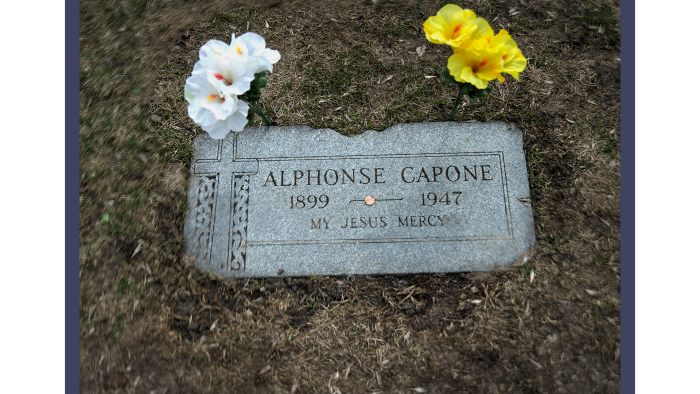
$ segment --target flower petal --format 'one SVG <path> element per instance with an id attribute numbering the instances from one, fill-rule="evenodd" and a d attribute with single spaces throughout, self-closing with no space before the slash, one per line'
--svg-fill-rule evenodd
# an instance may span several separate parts
<path id="1" fill-rule="evenodd" d="M 248 107 L 246 103 L 245 107 L 241 106 L 241 111 L 236 111 L 230 116 L 226 119 L 227 126 L 234 131 L 242 131 L 248 122 L 247 117 Z M 246 110 L 243 113 L 243 108 Z"/>
<path id="2" fill-rule="evenodd" d="M 207 80 L 204 76 L 200 74 L 196 74 L 191 76 L 186 79 L 185 88 L 185 97 L 190 104 L 197 96 L 201 96 L 208 95 L 213 90 Z"/>
<path id="3" fill-rule="evenodd" d="M 202 126 L 202 129 L 207 132 L 212 139 L 222 139 L 229 133 L 230 129 L 226 121 L 220 120 L 213 124 L 206 126 Z"/>
<path id="4" fill-rule="evenodd" d="M 200 74 L 204 73 L 207 70 L 210 60 L 207 58 L 203 59 L 201 59 L 195 63 L 194 67 L 193 68 L 192 75 Z"/>
<path id="5" fill-rule="evenodd" d="M 248 103 L 242 100 L 238 100 L 236 106 L 236 108 L 234 112 L 240 112 L 243 116 L 247 116 L 248 115 L 249 107 Z"/>
<path id="6" fill-rule="evenodd" d="M 466 57 L 462 54 L 458 53 L 454 53 L 453 55 L 448 58 L 447 67 L 450 72 L 450 75 L 454 76 L 459 82 L 466 82 L 461 80 L 457 79 L 461 74 L 463 69 L 468 66 Z"/>
<path id="7" fill-rule="evenodd" d="M 448 25 L 455 26 L 464 22 L 465 15 L 461 7 L 453 4 L 448 4 L 443 7 L 438 11 L 437 16 L 441 17 Z M 472 14 L 474 13 L 470 11 Z"/>
<path id="8" fill-rule="evenodd" d="M 509 34 L 505 29 L 501 29 L 497 35 L 492 38 L 491 43 L 491 47 L 511 46 L 510 45 L 516 46 L 515 42 L 514 42 Z"/>
<path id="9" fill-rule="evenodd" d="M 201 100 L 200 103 L 201 107 L 213 113 L 217 120 L 225 120 L 231 114 L 232 110 L 231 105 L 222 105 L 226 103 L 226 100 L 221 100 L 219 96 L 210 95 L 214 98 Z"/>
<path id="10" fill-rule="evenodd" d="M 448 33 L 449 27 L 443 18 L 438 16 L 431 16 L 425 21 L 423 25 L 426 35 L 426 39 L 432 43 L 437 44 L 444 44 L 447 40 Z"/>
<path id="11" fill-rule="evenodd" d="M 245 73 L 237 77 L 229 87 L 228 85 L 226 90 L 228 94 L 240 95 L 246 93 L 250 88 L 250 84 L 255 78 L 254 74 L 250 70 L 246 70 Z"/>
<path id="12" fill-rule="evenodd" d="M 200 106 L 197 111 L 191 110 L 188 106 L 188 115 L 192 118 L 195 123 L 201 127 L 211 125 L 217 122 L 216 116 L 210 111 Z"/>
<path id="13" fill-rule="evenodd" d="M 522 72 L 525 68 L 527 64 L 527 61 L 520 51 L 518 50 L 515 56 L 504 64 L 504 72 L 510 73 L 515 72 L 515 73 Z"/>
<path id="14" fill-rule="evenodd" d="M 249 56 L 248 60 L 246 63 L 246 69 L 254 73 L 254 74 L 263 71 L 267 71 L 272 72 L 273 68 L 271 63 L 265 57 L 259 56 Z"/>
<path id="15" fill-rule="evenodd" d="M 468 82 L 475 86 L 478 89 L 486 89 L 490 81 L 479 78 L 477 74 L 474 74 L 471 67 L 466 67 L 462 69 L 462 75 L 459 77 L 465 81 L 463 82 Z M 457 79 L 457 77 L 454 78 Z"/>
<path id="16" fill-rule="evenodd" d="M 248 50 L 248 55 L 255 56 L 261 56 L 265 49 L 265 42 L 264 38 L 257 34 L 251 32 L 247 32 L 236 39 L 236 43 L 242 42 L 247 46 Z M 232 46 L 234 45 L 232 39 Z"/>
<path id="17" fill-rule="evenodd" d="M 205 58 L 211 57 L 213 55 L 220 55 L 228 51 L 230 47 L 225 43 L 221 41 L 212 39 L 206 43 L 200 48 L 199 53 L 200 59 Z"/>
<path id="18" fill-rule="evenodd" d="M 274 50 L 267 48 L 266 47 L 261 56 L 267 59 L 271 64 L 275 64 L 276 63 L 280 60 L 281 56 L 278 50 Z"/>
<path id="19" fill-rule="evenodd" d="M 486 20 L 482 18 L 475 18 L 474 23 L 475 29 L 471 34 L 473 39 L 482 39 L 488 37 L 493 37 L 494 35 L 493 31 Z"/>

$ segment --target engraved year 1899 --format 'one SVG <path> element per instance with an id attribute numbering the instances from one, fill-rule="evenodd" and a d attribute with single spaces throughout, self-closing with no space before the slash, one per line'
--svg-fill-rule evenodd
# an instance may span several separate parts
<path id="1" fill-rule="evenodd" d="M 301 195 L 293 196 L 295 195 L 290 196 L 290 209 L 316 208 L 315 207 L 320 209 L 325 208 L 329 202 L 329 198 L 326 194 L 318 196 L 313 195 L 305 196 Z"/>

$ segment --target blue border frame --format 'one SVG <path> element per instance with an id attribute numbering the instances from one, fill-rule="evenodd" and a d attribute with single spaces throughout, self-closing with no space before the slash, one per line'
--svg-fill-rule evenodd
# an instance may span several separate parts
<path id="1" fill-rule="evenodd" d="M 79 393 L 79 342 L 80 338 L 79 317 L 79 296 L 80 292 L 79 275 L 79 9 L 79 0 L 66 0 L 65 5 L 65 135 L 65 272 L 65 393 Z"/>
<path id="2" fill-rule="evenodd" d="M 621 394 L 635 393 L 635 62 L 635 0 L 621 0 L 621 7 L 621 334 Z"/>

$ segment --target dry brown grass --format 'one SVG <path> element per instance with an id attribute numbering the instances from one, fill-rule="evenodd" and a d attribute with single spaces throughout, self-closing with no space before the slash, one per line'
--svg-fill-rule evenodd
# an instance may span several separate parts
<path id="1" fill-rule="evenodd" d="M 227 41 L 232 32 L 256 31 L 283 54 L 260 101 L 280 125 L 302 124 L 332 128 L 347 134 L 408 122 L 447 120 L 457 90 L 435 78 L 450 51 L 425 41 L 419 26 L 441 6 L 435 3 L 350 1 L 330 6 L 323 2 L 268 2 L 251 11 L 249 2 L 119 2 L 106 0 L 81 4 L 81 159 L 81 280 L 81 392 L 133 393 L 254 392 L 382 392 L 589 393 L 619 391 L 620 312 L 619 11 L 613 1 L 474 1 L 461 4 L 512 34 L 530 63 L 518 82 L 496 83 L 488 100 L 462 106 L 459 120 L 503 120 L 515 123 L 523 130 L 538 238 L 537 246 L 525 264 L 491 272 L 373 277 L 256 279 L 224 281 L 198 273 L 181 255 L 183 215 L 192 138 L 200 131 L 187 116 L 182 90 L 200 45 L 212 37 Z M 425 53 L 419 57 L 415 49 L 425 44 Z"/>

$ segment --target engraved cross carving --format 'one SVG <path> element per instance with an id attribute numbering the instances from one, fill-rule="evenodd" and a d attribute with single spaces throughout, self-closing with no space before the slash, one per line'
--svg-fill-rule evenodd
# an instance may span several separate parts
<path id="1" fill-rule="evenodd" d="M 215 196 L 211 218 L 212 222 L 211 235 L 211 247 L 208 260 L 204 262 L 214 271 L 237 270 L 245 270 L 248 208 L 248 196 L 249 176 L 258 173 L 258 161 L 254 159 L 236 160 L 236 134 L 232 133 L 224 139 L 218 141 L 217 154 L 217 159 L 202 159 L 194 162 L 194 175 L 203 178 L 210 177 L 216 177 Z"/>

